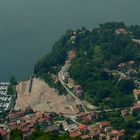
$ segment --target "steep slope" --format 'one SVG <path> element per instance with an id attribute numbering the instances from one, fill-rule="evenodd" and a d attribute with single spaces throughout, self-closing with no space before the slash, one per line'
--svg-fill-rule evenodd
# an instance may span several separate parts
<path id="1" fill-rule="evenodd" d="M 92 103 L 100 106 L 104 108 L 111 107 L 111 108 L 118 107 L 124 107 L 131 106 L 134 101 L 132 92 L 136 86 L 135 79 L 139 80 L 140 74 L 139 75 L 140 57 L 140 44 L 131 40 L 135 37 L 139 38 L 139 26 L 127 26 L 122 23 L 110 22 L 112 23 L 108 23 L 102 24 L 99 27 L 92 30 L 90 29 L 83 28 L 76 31 L 68 30 L 65 35 L 62 36 L 59 41 L 55 43 L 50 53 L 36 64 L 34 71 L 35 75 L 42 78 L 47 82 L 51 83 L 50 73 L 57 74 L 60 68 L 67 58 L 67 55 L 69 51 L 74 49 L 77 53 L 77 57 L 73 60 L 70 69 L 70 74 L 73 79 L 84 88 L 84 97 Z M 122 68 L 122 64 L 126 65 Z"/>

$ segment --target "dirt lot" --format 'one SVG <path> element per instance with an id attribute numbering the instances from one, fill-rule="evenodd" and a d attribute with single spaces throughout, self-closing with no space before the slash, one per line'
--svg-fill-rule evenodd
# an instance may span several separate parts
<path id="1" fill-rule="evenodd" d="M 15 109 L 17 110 L 20 109 L 24 109 L 28 106 L 32 107 L 35 111 L 41 111 L 54 112 L 58 113 L 61 112 L 65 114 L 73 114 L 78 113 L 78 110 L 77 110 L 75 101 L 70 101 L 67 97 L 62 95 L 60 96 L 54 89 L 49 87 L 46 83 L 38 79 L 36 79 L 34 78 L 33 80 L 31 93 L 28 92 L 29 86 L 29 80 L 27 81 L 21 81 L 17 86 L 18 97 L 16 103 Z"/>

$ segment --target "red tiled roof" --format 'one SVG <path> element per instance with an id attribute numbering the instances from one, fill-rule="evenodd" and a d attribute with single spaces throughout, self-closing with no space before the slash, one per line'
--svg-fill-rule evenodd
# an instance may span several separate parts
<path id="1" fill-rule="evenodd" d="M 32 128 L 34 128 L 34 124 L 30 124 L 26 126 L 31 129 Z"/>
<path id="2" fill-rule="evenodd" d="M 109 126 L 109 123 L 107 122 L 102 122 L 101 121 L 100 126 L 103 127 Z"/>
<path id="3" fill-rule="evenodd" d="M 50 117 L 48 116 L 44 116 L 44 119 L 47 121 L 51 120 L 50 119 Z"/>
<path id="4" fill-rule="evenodd" d="M 19 120 L 24 121 L 28 120 L 24 117 L 20 117 L 22 118 L 19 118 Z"/>
<path id="5" fill-rule="evenodd" d="M 40 123 L 44 122 L 46 120 L 43 118 L 41 118 L 37 121 Z"/>
<path id="6" fill-rule="evenodd" d="M 79 129 L 83 130 L 89 128 L 85 125 L 81 125 L 80 124 Z"/>
<path id="7" fill-rule="evenodd" d="M 27 133 L 30 132 L 30 129 L 27 127 L 23 129 L 23 133 Z"/>
<path id="8" fill-rule="evenodd" d="M 113 138 L 110 140 L 120 140 L 117 138 Z"/>
<path id="9" fill-rule="evenodd" d="M 8 127 L 12 130 L 18 128 L 18 126 L 10 126 Z"/>
<path id="10" fill-rule="evenodd" d="M 94 127 L 93 125 L 93 130 L 96 131 L 100 128 L 98 127 L 100 126 L 96 125 Z"/>
<path id="11" fill-rule="evenodd" d="M 140 104 L 135 104 L 133 107 L 133 109 L 140 109 Z"/>
<path id="12" fill-rule="evenodd" d="M 86 113 L 84 112 L 80 112 L 77 117 L 81 118 L 82 117 L 86 115 Z"/>
<path id="13" fill-rule="evenodd" d="M 16 126 L 18 124 L 16 122 L 13 122 L 9 123 L 9 126 Z"/>
<path id="14" fill-rule="evenodd" d="M 88 123 L 92 121 L 92 119 L 91 115 L 88 115 L 82 118 L 82 120 L 86 123 Z"/>
<path id="15" fill-rule="evenodd" d="M 78 132 L 72 133 L 70 135 L 71 138 L 79 137 L 81 135 L 79 131 Z"/>
<path id="16" fill-rule="evenodd" d="M 94 115 L 97 115 L 99 113 L 95 112 L 89 112 L 91 113 L 87 113 L 92 116 Z"/>
<path id="17" fill-rule="evenodd" d="M 18 116 L 14 113 L 8 115 L 9 119 L 14 119 Z"/>
<path id="18" fill-rule="evenodd" d="M 128 33 L 125 29 L 121 28 L 118 28 L 116 31 L 117 34 L 123 33 L 121 34 L 127 34 Z"/>
<path id="19" fill-rule="evenodd" d="M 82 86 L 80 85 L 75 85 L 75 88 L 78 90 L 82 90 Z"/>
<path id="20" fill-rule="evenodd" d="M 115 31 L 120 31 L 121 32 L 126 31 L 126 30 L 122 28 L 119 28 Z"/>
<path id="21" fill-rule="evenodd" d="M 100 137 L 104 138 L 102 137 L 106 137 L 107 136 L 103 133 L 101 133 L 100 136 Z"/>
<path id="22" fill-rule="evenodd" d="M 89 139 L 91 137 L 88 135 L 82 135 L 80 138 L 83 140 Z"/>
<path id="23" fill-rule="evenodd" d="M 93 138 L 97 136 L 97 133 L 95 132 L 94 131 L 91 135 Z"/>
<path id="24" fill-rule="evenodd" d="M 5 130 L 1 128 L 0 129 L 0 134 L 3 136 L 7 136 L 8 134 L 9 133 Z"/>
<path id="25" fill-rule="evenodd" d="M 133 92 L 134 95 L 140 95 L 140 90 L 134 89 Z"/>
<path id="26" fill-rule="evenodd" d="M 16 112 L 17 117 L 20 117 L 25 115 L 25 112 L 23 111 L 18 111 L 20 112 Z"/>
<path id="27" fill-rule="evenodd" d="M 24 129 L 27 125 L 27 123 L 22 123 L 17 127 L 20 129 Z"/>
<path id="28" fill-rule="evenodd" d="M 36 114 L 35 112 L 35 119 L 38 120 L 41 118 L 42 118 L 43 114 L 41 112 L 37 112 Z"/>
<path id="29" fill-rule="evenodd" d="M 119 137 L 121 137 L 125 135 L 124 133 L 126 132 L 120 131 L 118 134 Z"/>
<path id="30" fill-rule="evenodd" d="M 98 132 L 100 133 L 104 133 L 104 132 L 103 128 L 98 128 Z"/>
<path id="31" fill-rule="evenodd" d="M 111 133 L 113 135 L 117 135 L 119 132 L 116 130 L 112 130 Z"/>
<path id="32" fill-rule="evenodd" d="M 29 122 L 34 125 L 35 124 L 37 123 L 36 120 L 33 120 Z"/>

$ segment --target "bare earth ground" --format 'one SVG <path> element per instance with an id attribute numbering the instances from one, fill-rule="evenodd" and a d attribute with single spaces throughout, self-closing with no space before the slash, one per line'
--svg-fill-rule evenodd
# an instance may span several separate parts
<path id="1" fill-rule="evenodd" d="M 17 85 L 17 89 L 18 95 L 15 107 L 15 110 L 22 109 L 22 110 L 29 106 L 35 110 L 35 111 L 39 111 L 54 112 L 59 113 L 61 112 L 65 114 L 74 114 L 78 113 L 78 108 L 77 110 L 75 101 L 71 100 L 66 96 L 62 95 L 60 96 L 54 89 L 49 87 L 45 82 L 35 78 L 33 80 L 32 89 L 31 93 L 28 92 L 29 84 L 29 80 L 27 81 L 22 81 Z"/>

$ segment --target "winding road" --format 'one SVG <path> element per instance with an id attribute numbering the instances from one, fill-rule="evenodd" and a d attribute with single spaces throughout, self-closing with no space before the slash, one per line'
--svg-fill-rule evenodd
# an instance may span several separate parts
<path id="1" fill-rule="evenodd" d="M 68 71 L 68 70 L 70 66 L 70 61 L 66 61 L 68 62 L 66 63 L 65 64 L 59 72 L 58 75 L 59 80 L 61 84 L 72 97 L 74 98 L 78 105 L 81 105 L 85 113 L 86 111 L 87 113 L 87 110 L 82 103 L 80 99 L 76 96 L 75 95 L 66 85 L 67 84 L 63 81 L 62 77 L 62 73 L 63 75 L 64 71 Z"/>

